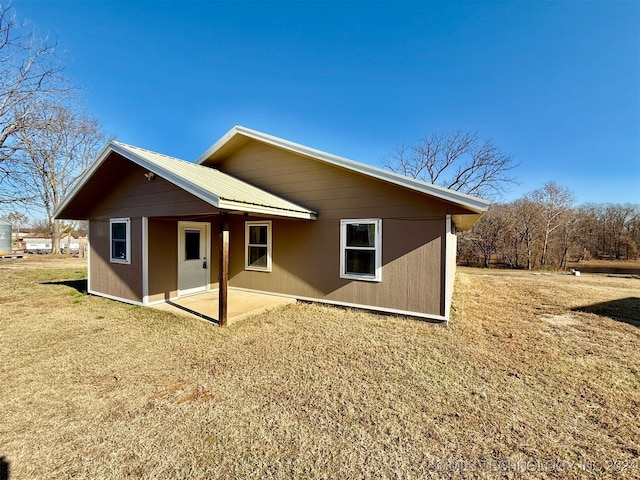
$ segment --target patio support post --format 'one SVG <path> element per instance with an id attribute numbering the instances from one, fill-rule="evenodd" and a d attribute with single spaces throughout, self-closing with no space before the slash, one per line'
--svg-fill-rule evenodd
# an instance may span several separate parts
<path id="1" fill-rule="evenodd" d="M 229 263 L 229 234 L 228 215 L 226 212 L 221 214 L 220 223 L 219 273 L 219 282 L 218 317 L 220 326 L 226 326 L 227 322 L 228 279 Z"/>

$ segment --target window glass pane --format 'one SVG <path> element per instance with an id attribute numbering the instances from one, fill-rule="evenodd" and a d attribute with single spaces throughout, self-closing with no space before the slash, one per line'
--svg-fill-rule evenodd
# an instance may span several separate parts
<path id="1" fill-rule="evenodd" d="M 267 247 L 258 247 L 248 246 L 248 253 L 249 257 L 248 262 L 249 266 L 260 267 L 267 268 Z"/>
<path id="2" fill-rule="evenodd" d="M 117 259 L 126 260 L 126 240 L 112 239 L 112 258 Z"/>
<path id="3" fill-rule="evenodd" d="M 187 230 L 185 233 L 185 260 L 189 260 L 200 259 L 200 231 L 198 230 L 191 231 Z"/>
<path id="4" fill-rule="evenodd" d="M 346 269 L 345 273 L 350 274 L 360 274 L 375 275 L 375 250 L 353 250 L 347 249 L 345 253 L 346 255 Z"/>
<path id="5" fill-rule="evenodd" d="M 252 244 L 267 245 L 267 225 L 256 225 L 249 227 L 249 243 Z"/>
<path id="6" fill-rule="evenodd" d="M 346 224 L 347 240 L 346 246 L 357 247 L 375 247 L 375 224 Z"/>
<path id="7" fill-rule="evenodd" d="M 125 240 L 126 240 L 126 223 L 124 222 L 119 222 L 117 223 L 113 223 L 111 224 L 112 234 L 112 239 Z"/>

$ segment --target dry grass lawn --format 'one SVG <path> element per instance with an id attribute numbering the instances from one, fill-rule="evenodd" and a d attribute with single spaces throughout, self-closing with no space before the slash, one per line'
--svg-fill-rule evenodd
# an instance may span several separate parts
<path id="1" fill-rule="evenodd" d="M 84 295 L 65 284 L 86 277 L 83 261 L 35 258 L 0 262 L 0 456 L 10 479 L 43 478 L 334 478 L 640 478 L 640 279 L 629 277 L 583 276 L 490 270 L 460 269 L 457 277 L 453 319 L 448 326 L 300 303 L 251 318 L 223 330 L 200 321 Z"/>

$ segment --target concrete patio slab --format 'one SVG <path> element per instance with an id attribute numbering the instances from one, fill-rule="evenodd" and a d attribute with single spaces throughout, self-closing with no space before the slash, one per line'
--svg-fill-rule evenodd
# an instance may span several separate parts
<path id="1" fill-rule="evenodd" d="M 237 290 L 230 288 L 228 292 L 228 325 L 235 323 L 249 316 L 258 314 L 282 306 L 295 303 L 295 299 L 277 296 Z M 154 308 L 217 323 L 218 311 L 218 291 L 212 291 L 183 297 L 170 302 L 154 305 Z"/>

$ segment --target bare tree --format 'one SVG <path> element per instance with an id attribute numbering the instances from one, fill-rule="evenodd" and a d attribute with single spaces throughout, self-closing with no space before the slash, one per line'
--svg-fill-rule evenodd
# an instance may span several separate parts
<path id="1" fill-rule="evenodd" d="M 46 220 L 50 225 L 53 253 L 59 253 L 59 244 L 62 224 L 54 218 L 54 212 L 96 155 L 105 142 L 105 136 L 98 121 L 76 112 L 66 106 L 58 104 L 41 105 L 40 110 L 34 114 L 31 120 L 32 128 L 20 132 L 21 151 L 17 152 L 14 170 L 14 184 L 23 191 L 33 206 L 44 209 Z"/>
<path id="2" fill-rule="evenodd" d="M 562 269 L 566 269 L 570 251 L 578 242 L 582 233 L 579 229 L 580 221 L 579 215 L 575 209 L 570 209 L 562 214 L 559 232 L 560 243 L 559 258 L 559 267 Z"/>
<path id="3" fill-rule="evenodd" d="M 433 133 L 424 137 L 420 143 L 409 146 L 404 145 L 397 148 L 395 152 L 383 158 L 382 163 L 385 168 L 397 173 L 465 193 L 488 198 L 495 198 L 504 192 L 509 184 L 514 183 L 514 179 L 510 175 L 510 171 L 517 166 L 511 155 L 504 152 L 490 140 L 481 140 L 475 132 L 458 130 L 451 132 Z"/>
<path id="4" fill-rule="evenodd" d="M 11 224 L 13 229 L 16 233 L 20 233 L 21 229 L 28 223 L 28 218 L 25 214 L 15 211 L 13 211 L 1 217 L 0 218 L 1 219 Z"/>
<path id="5" fill-rule="evenodd" d="M 515 224 L 515 228 L 520 240 L 524 246 L 524 252 L 526 256 L 526 261 L 525 268 L 531 270 L 535 265 L 535 253 L 538 242 L 538 234 L 539 226 L 541 221 L 540 216 L 540 210 L 539 206 L 528 198 L 524 197 L 513 202 Z"/>
<path id="6" fill-rule="evenodd" d="M 55 55 L 54 47 L 38 39 L 33 31 L 17 23 L 12 8 L 0 5 L 0 203 L 9 203 L 21 195 L 8 189 L 5 180 L 12 172 L 8 160 L 12 157 L 20 146 L 19 135 L 26 129 L 30 128 L 29 122 L 35 109 L 44 101 L 54 96 L 60 96 L 69 90 L 61 75 L 62 67 Z"/>
<path id="7" fill-rule="evenodd" d="M 547 254 L 551 237 L 557 229 L 561 227 L 563 223 L 563 217 L 573 205 L 573 196 L 569 190 L 560 186 L 554 182 L 548 182 L 543 187 L 532 192 L 530 198 L 534 203 L 538 205 L 542 216 L 542 253 L 540 259 L 540 265 L 545 266 L 548 262 L 548 256 Z"/>

